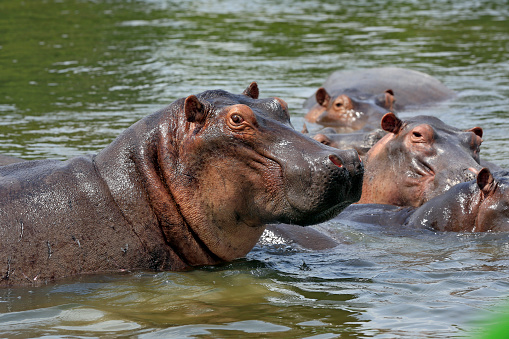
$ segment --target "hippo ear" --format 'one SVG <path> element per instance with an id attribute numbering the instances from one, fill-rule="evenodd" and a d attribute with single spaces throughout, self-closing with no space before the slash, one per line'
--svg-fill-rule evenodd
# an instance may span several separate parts
<path id="1" fill-rule="evenodd" d="M 194 94 L 185 99 L 184 109 L 187 121 L 200 124 L 204 122 L 206 117 L 205 107 Z"/>
<path id="2" fill-rule="evenodd" d="M 466 132 L 473 132 L 473 133 L 481 138 L 482 138 L 483 134 L 483 129 L 480 127 L 476 127 L 466 130 Z"/>
<path id="3" fill-rule="evenodd" d="M 304 122 L 303 127 L 301 133 L 305 134 L 309 134 L 309 131 L 305 123 Z"/>
<path id="4" fill-rule="evenodd" d="M 395 134 L 399 132 L 402 126 L 402 122 L 394 113 L 390 112 L 384 115 L 381 120 L 381 128 L 386 131 Z"/>
<path id="5" fill-rule="evenodd" d="M 479 172 L 477 176 L 477 184 L 480 190 L 486 195 L 488 194 L 494 189 L 495 185 L 495 181 L 493 177 L 493 176 L 488 168 L 482 168 Z"/>
<path id="6" fill-rule="evenodd" d="M 387 89 L 385 92 L 385 107 L 389 110 L 393 110 L 393 106 L 395 102 L 394 93 L 392 89 Z"/>
<path id="7" fill-rule="evenodd" d="M 322 106 L 325 107 L 327 107 L 329 102 L 331 98 L 327 91 L 322 87 L 320 87 L 317 91 L 315 95 L 317 103 Z"/>
<path id="8" fill-rule="evenodd" d="M 258 86 L 256 82 L 252 82 L 244 91 L 242 94 L 252 98 L 253 99 L 258 99 L 259 95 L 259 90 Z"/>
<path id="9" fill-rule="evenodd" d="M 322 134 L 317 134 L 312 138 L 319 142 L 323 144 L 328 146 L 331 145 L 331 141 L 326 135 Z"/>

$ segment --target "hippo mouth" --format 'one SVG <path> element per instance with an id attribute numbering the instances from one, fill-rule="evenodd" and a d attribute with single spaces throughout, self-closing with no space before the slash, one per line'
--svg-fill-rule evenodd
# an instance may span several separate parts
<path id="1" fill-rule="evenodd" d="M 336 117 L 322 116 L 321 118 L 317 119 L 317 123 L 327 127 L 340 128 L 339 132 L 352 132 L 364 128 L 367 122 L 368 118 L 366 112 L 350 109 L 335 116 Z"/>
<path id="2" fill-rule="evenodd" d="M 316 168 L 310 169 L 311 173 L 310 177 L 328 177 L 329 179 L 322 182 L 318 182 L 307 183 L 306 187 L 302 191 L 301 197 L 296 197 L 295 193 L 285 189 L 285 198 L 291 212 L 280 221 L 289 224 L 296 224 L 302 226 L 306 226 L 324 222 L 334 217 L 351 204 L 359 200 L 362 183 L 362 172 L 358 175 L 352 176 L 339 160 L 332 155 L 330 161 L 325 168 L 325 173 L 322 175 L 315 172 Z M 361 178 L 359 181 L 357 177 Z"/>

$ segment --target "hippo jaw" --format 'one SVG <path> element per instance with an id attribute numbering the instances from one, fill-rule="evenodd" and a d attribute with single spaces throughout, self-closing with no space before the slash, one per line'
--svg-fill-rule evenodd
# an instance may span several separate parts
<path id="1" fill-rule="evenodd" d="M 313 180 L 300 179 L 296 185 L 297 180 L 296 175 L 292 173 L 292 169 L 283 164 L 285 186 L 285 197 L 288 207 L 284 210 L 285 214 L 278 218 L 277 222 L 305 226 L 320 223 L 333 218 L 349 205 L 358 201 L 362 192 L 363 166 L 356 151 L 352 150 L 339 152 L 332 148 L 327 147 L 319 157 L 308 159 L 309 163 L 300 166 L 300 170 L 304 170 L 309 173 L 308 178 L 313 178 Z"/>

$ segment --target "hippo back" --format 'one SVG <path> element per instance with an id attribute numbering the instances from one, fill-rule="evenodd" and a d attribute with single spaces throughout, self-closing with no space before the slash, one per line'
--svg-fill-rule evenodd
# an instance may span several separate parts
<path id="1" fill-rule="evenodd" d="M 383 67 L 363 70 L 337 71 L 331 74 L 324 83 L 323 86 L 332 96 L 342 93 L 351 93 L 356 92 L 360 95 L 370 96 L 382 93 L 388 89 L 393 90 L 396 100 L 394 108 L 398 110 L 411 106 L 423 106 L 453 98 L 456 95 L 454 91 L 448 88 L 437 79 L 427 74 L 413 70 L 394 67 Z M 314 94 L 304 102 L 304 108 L 310 109 L 316 102 Z"/>

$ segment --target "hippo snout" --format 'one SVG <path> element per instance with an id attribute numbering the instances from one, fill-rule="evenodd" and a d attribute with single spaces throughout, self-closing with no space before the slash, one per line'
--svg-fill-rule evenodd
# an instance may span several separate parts
<path id="1" fill-rule="evenodd" d="M 360 175 L 362 176 L 364 170 L 361 158 L 356 151 L 352 149 L 353 150 L 345 150 L 340 153 L 334 153 L 329 155 L 329 159 L 332 163 L 341 168 L 345 168 L 350 174 L 353 177 Z"/>
<path id="2" fill-rule="evenodd" d="M 351 182 L 350 190 L 346 194 L 355 202 L 359 200 L 361 196 L 362 187 L 364 171 L 364 167 L 361 159 L 359 155 L 356 150 L 350 149 L 352 150 L 346 150 L 338 151 L 341 153 L 336 153 L 329 155 L 329 160 L 338 167 L 338 163 L 342 164 L 340 167 L 348 171 Z"/>

